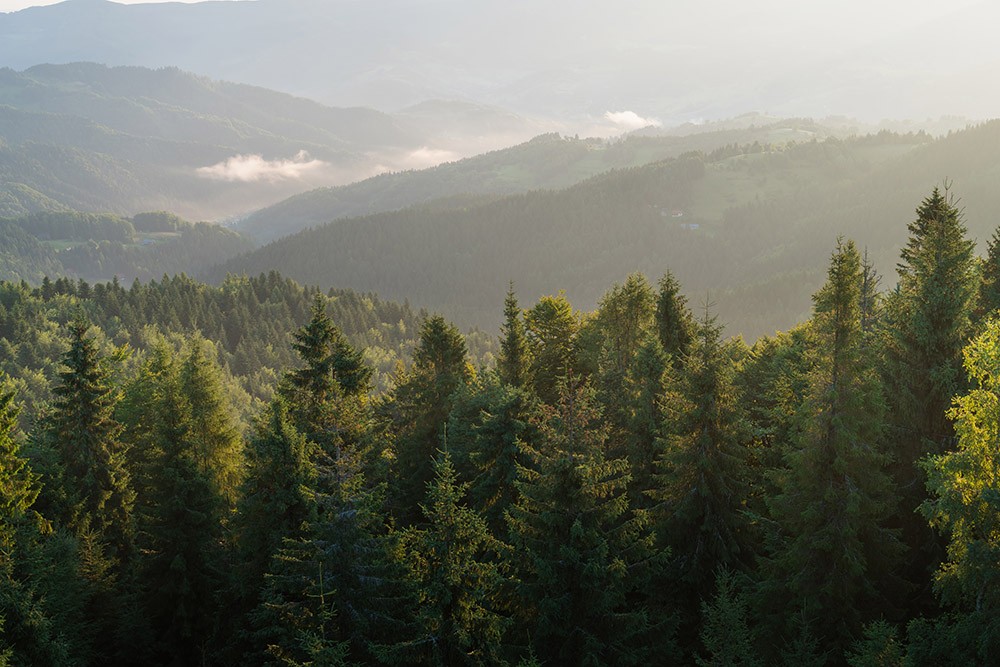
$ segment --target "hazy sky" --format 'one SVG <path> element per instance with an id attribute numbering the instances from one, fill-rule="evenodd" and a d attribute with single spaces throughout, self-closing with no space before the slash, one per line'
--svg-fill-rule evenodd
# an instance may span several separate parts
<path id="1" fill-rule="evenodd" d="M 9 12 L 18 10 L 33 6 L 39 6 L 55 4 L 64 0 L 0 0 L 0 12 Z M 112 0 L 120 4 L 141 4 L 153 2 L 179 2 L 192 3 L 201 1 L 203 0 Z"/>

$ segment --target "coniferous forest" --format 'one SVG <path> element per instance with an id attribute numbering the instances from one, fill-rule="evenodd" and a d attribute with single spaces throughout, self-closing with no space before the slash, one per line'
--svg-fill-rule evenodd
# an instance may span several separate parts
<path id="1" fill-rule="evenodd" d="M 815 666 L 990 665 L 1000 653 L 1000 231 L 979 259 L 957 203 L 941 188 L 919 202 L 894 272 L 880 275 L 857 238 L 835 243 L 808 321 L 752 344 L 727 338 L 712 303 L 689 303 L 671 272 L 651 279 L 637 273 L 608 289 L 595 312 L 580 312 L 561 293 L 522 305 L 511 282 L 497 341 L 474 331 L 468 339 L 446 319 L 356 293 L 305 289 L 274 273 L 207 286 L 182 276 L 130 286 L 50 277 L 37 286 L 0 282 L 0 577 L 0 665 L 764 665 Z"/>

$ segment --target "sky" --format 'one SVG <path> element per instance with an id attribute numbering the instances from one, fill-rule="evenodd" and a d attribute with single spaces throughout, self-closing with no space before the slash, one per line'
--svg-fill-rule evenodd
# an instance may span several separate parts
<path id="1" fill-rule="evenodd" d="M 0 0 L 0 12 L 10 12 L 15 11 L 29 7 L 56 4 L 64 0 Z M 120 4 L 142 4 L 154 2 L 175 2 L 194 3 L 204 0 L 112 0 Z"/>

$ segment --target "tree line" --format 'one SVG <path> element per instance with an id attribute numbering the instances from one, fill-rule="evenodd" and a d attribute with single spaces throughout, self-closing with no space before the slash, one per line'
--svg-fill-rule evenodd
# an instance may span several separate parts
<path id="1" fill-rule="evenodd" d="M 670 272 L 654 284 L 638 273 L 606 292 L 595 312 L 578 312 L 563 295 L 548 296 L 523 309 L 510 285 L 494 364 L 474 366 L 460 330 L 438 315 L 424 318 L 408 365 L 399 363 L 386 392 L 373 390 L 374 369 L 331 316 L 331 298 L 317 291 L 287 346 L 294 358 L 248 429 L 242 428 L 215 345 L 202 336 L 154 334 L 140 353 L 111 343 L 82 308 L 66 315 L 66 347 L 48 400 L 25 427 L 9 380 L 0 397 L 0 664 L 511 665 L 988 665 L 999 650 L 997 440 L 1000 424 L 1000 231 L 980 261 L 953 200 L 937 189 L 917 208 L 891 290 L 852 240 L 837 241 L 807 322 L 751 345 L 724 337 L 709 305 L 692 310 Z"/>

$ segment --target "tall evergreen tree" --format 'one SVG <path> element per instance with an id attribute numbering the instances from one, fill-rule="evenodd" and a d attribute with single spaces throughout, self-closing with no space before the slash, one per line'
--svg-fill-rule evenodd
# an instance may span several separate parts
<path id="1" fill-rule="evenodd" d="M 176 368 L 159 389 L 155 406 L 157 448 L 153 461 L 155 473 L 149 493 L 148 516 L 144 517 L 142 545 L 144 554 L 142 576 L 148 590 L 145 607 L 154 630 L 157 653 L 168 664 L 194 664 L 206 661 L 210 650 L 209 641 L 217 624 L 215 598 L 222 584 L 221 524 L 225 499 L 204 458 L 203 444 L 191 406 Z"/>
<path id="2" fill-rule="evenodd" d="M 826 285 L 815 295 L 816 366 L 812 376 L 812 389 L 800 412 L 801 426 L 785 455 L 787 468 L 777 473 L 779 493 L 770 499 L 771 515 L 779 530 L 767 567 L 766 595 L 783 609 L 800 600 L 805 615 L 828 618 L 822 638 L 824 647 L 839 655 L 850 646 L 861 630 L 865 610 L 878 610 L 886 588 L 891 584 L 901 548 L 897 535 L 886 527 L 894 506 L 883 441 L 885 406 L 872 358 L 863 343 L 860 293 L 864 277 L 860 257 L 852 241 L 840 242 L 832 258 Z"/>
<path id="3" fill-rule="evenodd" d="M 696 657 L 696 662 L 699 667 L 756 667 L 761 664 L 754 647 L 753 636 L 749 623 L 749 612 L 746 597 L 738 590 L 733 572 L 722 568 L 716 576 L 717 591 L 711 603 L 707 602 L 702 603 L 703 624 L 700 636 L 708 657 Z"/>
<path id="4" fill-rule="evenodd" d="M 686 298 L 680 294 L 680 285 L 669 270 L 659 281 L 656 302 L 656 325 L 658 337 L 664 350 L 672 359 L 675 367 L 680 367 L 695 337 L 696 324 L 687 304 Z"/>
<path id="5" fill-rule="evenodd" d="M 1000 307 L 1000 226 L 994 232 L 988 243 L 987 255 L 982 264 L 982 274 L 975 316 L 977 321 L 981 321 L 988 317 L 995 316 L 996 312 Z"/>
<path id="6" fill-rule="evenodd" d="M 522 470 L 518 486 L 520 497 L 508 514 L 515 566 L 520 585 L 521 640 L 528 640 L 542 663 L 574 665 L 645 664 L 654 648 L 669 649 L 671 637 L 665 631 L 655 638 L 651 633 L 659 620 L 648 615 L 647 585 L 662 563 L 662 553 L 656 550 L 647 512 L 630 510 L 627 497 L 628 461 L 605 458 L 607 432 L 591 389 L 569 377 L 561 386 L 557 405 L 545 409 L 538 448 L 533 450 L 534 468 Z"/>
<path id="7" fill-rule="evenodd" d="M 59 373 L 60 383 L 52 390 L 55 397 L 52 410 L 42 424 L 44 445 L 56 453 L 58 469 L 54 471 L 53 484 L 58 484 L 66 497 L 54 501 L 53 516 L 79 534 L 94 532 L 115 560 L 127 559 L 132 551 L 134 534 L 133 511 L 135 497 L 126 463 L 126 445 L 120 441 L 122 426 L 113 415 L 120 393 L 111 380 L 111 360 L 100 353 L 96 338 L 89 333 L 90 324 L 76 319 L 69 327 L 70 347 L 63 359 L 64 370 Z"/>
<path id="8" fill-rule="evenodd" d="M 541 399 L 551 404 L 557 399 L 559 380 L 575 369 L 577 362 L 577 336 L 580 326 L 579 319 L 574 312 L 571 305 L 563 294 L 556 296 L 546 296 L 524 314 L 532 362 L 531 373 L 534 389 Z"/>
<path id="9" fill-rule="evenodd" d="M 60 631 L 38 594 L 29 562 L 41 559 L 39 540 L 48 528 L 47 524 L 32 508 L 40 490 L 40 481 L 22 454 L 15 434 L 19 409 L 14 402 L 15 393 L 8 389 L 7 378 L 0 374 L 0 664 L 32 664 L 71 665 L 72 659 L 72 645 Z M 63 590 L 61 594 L 71 597 L 71 591 Z"/>
<path id="10" fill-rule="evenodd" d="M 527 452 L 537 441 L 537 429 L 533 423 L 538 411 L 538 400 L 529 390 L 517 388 L 501 381 L 496 373 L 486 373 L 478 382 L 457 394 L 448 424 L 450 448 L 455 452 L 456 467 L 471 483 L 469 497 L 473 507 L 482 513 L 494 535 L 503 535 L 506 531 L 505 513 L 517 498 L 516 482 L 519 467 L 529 466 L 530 462 Z"/>
<path id="11" fill-rule="evenodd" d="M 671 547 L 679 578 L 695 599 L 708 597 L 715 573 L 720 567 L 743 568 L 752 558 L 749 519 L 744 515 L 750 500 L 748 458 L 749 429 L 738 403 L 734 380 L 734 368 L 721 341 L 721 328 L 706 310 L 705 318 L 700 322 L 676 388 L 666 399 L 669 409 L 667 440 L 660 463 L 661 475 L 658 493 L 659 530 Z"/>
<path id="12" fill-rule="evenodd" d="M 238 547 L 241 565 L 237 584 L 246 591 L 242 597 L 255 600 L 271 560 L 286 539 L 300 538 L 304 523 L 313 519 L 311 513 L 315 508 L 311 501 L 311 491 L 317 483 L 317 472 L 311 460 L 310 445 L 290 423 L 284 401 L 276 398 L 248 441 L 246 461 L 247 473 L 242 484 L 236 522 Z"/>
<path id="13" fill-rule="evenodd" d="M 523 388 L 529 386 L 530 378 L 531 360 L 522 315 L 512 283 L 511 284 L 504 305 L 504 322 L 501 329 L 500 351 L 497 361 L 497 370 L 502 381 L 507 384 L 516 387 Z"/>
<path id="14" fill-rule="evenodd" d="M 396 443 L 396 480 L 395 505 L 403 520 L 409 524 L 419 518 L 414 511 L 423 495 L 423 490 L 432 477 L 431 463 L 434 453 L 440 448 L 456 390 L 471 381 L 473 373 L 468 363 L 466 343 L 459 330 L 438 315 L 427 320 L 422 327 L 419 344 L 414 351 L 414 365 L 396 389 L 392 416 L 398 435 Z"/>
<path id="15" fill-rule="evenodd" d="M 898 288 L 887 304 L 890 338 L 886 372 L 896 462 L 894 472 L 901 492 L 900 515 L 904 541 L 912 551 L 905 576 L 916 585 L 920 604 L 931 605 L 930 575 L 941 555 L 939 546 L 926 526 L 913 512 L 925 498 L 923 476 L 917 462 L 926 455 L 942 453 L 952 442 L 954 433 L 946 414 L 952 399 L 965 386 L 961 370 L 961 351 L 971 332 L 970 318 L 979 282 L 974 254 L 974 242 L 968 239 L 961 214 L 947 194 L 936 188 L 917 208 L 917 219 L 908 226 L 910 236 L 901 253 Z"/>
<path id="16" fill-rule="evenodd" d="M 501 642 L 508 620 L 502 615 L 500 595 L 503 582 L 497 562 L 504 546 L 491 535 L 483 518 L 461 502 L 468 486 L 459 483 L 449 454 L 445 451 L 435 460 L 434 467 L 435 479 L 428 484 L 426 504 L 421 506 L 425 520 L 420 526 L 407 529 L 399 541 L 397 557 L 406 570 L 417 599 L 415 613 L 418 636 L 404 647 L 408 656 L 421 664 L 448 665 L 490 665 L 499 663 Z"/>

